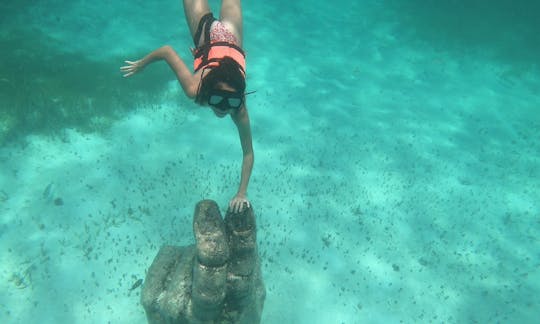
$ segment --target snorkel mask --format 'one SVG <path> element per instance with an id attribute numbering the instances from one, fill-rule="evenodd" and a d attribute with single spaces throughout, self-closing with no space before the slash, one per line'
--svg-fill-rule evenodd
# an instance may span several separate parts
<path id="1" fill-rule="evenodd" d="M 244 100 L 244 94 L 236 92 L 220 89 L 213 89 L 210 93 L 208 100 L 208 105 L 220 110 L 225 111 L 231 109 L 236 109 L 240 108 Z"/>

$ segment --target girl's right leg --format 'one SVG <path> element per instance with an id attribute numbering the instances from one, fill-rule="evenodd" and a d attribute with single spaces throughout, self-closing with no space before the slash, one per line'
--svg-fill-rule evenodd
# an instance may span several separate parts
<path id="1" fill-rule="evenodd" d="M 241 0 L 222 0 L 220 15 L 220 19 L 236 37 L 239 42 L 241 47 L 243 37 L 243 22 L 241 4 Z"/>
<path id="2" fill-rule="evenodd" d="M 194 37 L 200 20 L 203 16 L 211 11 L 207 0 L 183 0 L 184 11 L 186 19 L 192 38 Z"/>

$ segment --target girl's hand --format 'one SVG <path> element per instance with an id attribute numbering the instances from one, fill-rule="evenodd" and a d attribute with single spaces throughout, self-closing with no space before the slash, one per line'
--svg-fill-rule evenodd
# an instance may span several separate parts
<path id="1" fill-rule="evenodd" d="M 241 194 L 237 194 L 230 202 L 229 204 L 229 208 L 232 212 L 236 213 L 240 213 L 245 209 L 243 208 L 248 208 L 250 207 L 250 203 L 246 196 Z"/>
<path id="2" fill-rule="evenodd" d="M 123 77 L 129 77 L 143 69 L 144 65 L 142 61 L 143 60 L 131 61 L 127 61 L 126 59 L 125 63 L 129 65 L 127 65 L 120 68 L 121 72 L 124 73 Z"/>

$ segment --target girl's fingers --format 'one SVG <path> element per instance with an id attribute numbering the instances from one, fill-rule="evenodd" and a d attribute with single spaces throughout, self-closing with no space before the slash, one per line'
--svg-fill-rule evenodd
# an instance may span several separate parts
<path id="1" fill-rule="evenodd" d="M 137 64 L 138 61 L 132 62 L 134 61 L 125 61 L 126 64 L 129 64 L 120 68 L 123 69 L 134 68 Z"/>
<path id="2" fill-rule="evenodd" d="M 123 77 L 129 77 L 133 75 L 137 70 L 137 63 L 140 61 L 133 61 L 125 60 L 124 62 L 129 65 L 120 67 L 120 71 L 124 73 Z"/>

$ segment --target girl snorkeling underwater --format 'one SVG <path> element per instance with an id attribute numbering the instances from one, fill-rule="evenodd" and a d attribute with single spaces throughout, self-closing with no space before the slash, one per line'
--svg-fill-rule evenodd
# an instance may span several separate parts
<path id="1" fill-rule="evenodd" d="M 194 58 L 194 72 L 192 73 L 185 63 L 170 45 L 165 45 L 153 51 L 140 60 L 132 61 L 125 61 L 126 65 L 120 68 L 125 77 L 130 77 L 144 69 L 149 64 L 161 60 L 165 60 L 176 76 L 185 94 L 200 105 L 209 106 L 217 117 L 221 118 L 230 115 L 238 130 L 243 154 L 239 189 L 229 204 L 230 211 L 241 212 L 246 207 L 250 207 L 250 203 L 247 197 L 247 189 L 254 162 L 250 121 L 245 101 L 246 78 L 245 69 L 245 55 L 242 49 L 242 39 L 243 26 L 240 0 L 222 0 L 219 20 L 215 18 L 211 11 L 207 0 L 183 0 L 184 12 L 196 48 L 192 50 Z"/>

